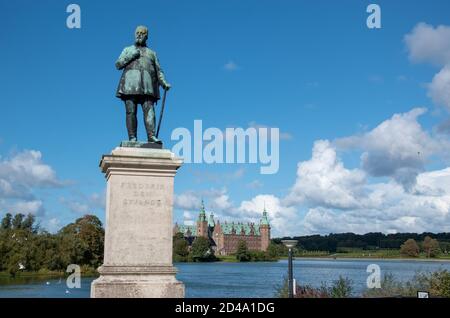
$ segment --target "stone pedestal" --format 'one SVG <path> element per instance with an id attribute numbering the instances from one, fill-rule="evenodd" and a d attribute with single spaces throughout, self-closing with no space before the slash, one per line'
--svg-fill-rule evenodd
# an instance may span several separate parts
<path id="1" fill-rule="evenodd" d="M 173 196 L 174 179 L 177 169 L 182 165 L 182 159 L 176 158 L 169 150 L 119 147 L 112 151 L 112 155 L 104 155 L 100 163 L 101 170 L 105 174 L 107 181 L 105 247 L 104 256 L 104 263 L 99 269 L 100 277 L 93 282 L 91 288 L 91 297 L 95 298 L 106 297 L 184 297 L 184 285 L 175 279 L 176 269 L 172 263 Z"/>

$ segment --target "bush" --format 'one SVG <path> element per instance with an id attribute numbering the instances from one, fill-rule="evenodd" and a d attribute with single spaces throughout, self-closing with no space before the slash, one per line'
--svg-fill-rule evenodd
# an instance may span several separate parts
<path id="1" fill-rule="evenodd" d="M 329 293 L 332 298 L 347 298 L 351 297 L 353 288 L 352 286 L 352 282 L 350 279 L 339 276 L 339 279 L 334 281 L 332 285 L 329 289 Z"/>
<path id="2" fill-rule="evenodd" d="M 412 280 L 404 283 L 395 280 L 394 276 L 391 273 L 384 276 L 381 282 L 381 288 L 377 289 L 368 289 L 363 293 L 363 297 L 417 297 L 417 291 L 427 291 L 430 293 L 430 297 L 450 297 L 450 273 L 446 270 L 438 270 L 440 271 L 425 273 L 417 273 Z"/>
<path id="3" fill-rule="evenodd" d="M 413 257 L 418 257 L 419 255 L 419 247 L 415 240 L 413 239 L 408 239 L 405 243 L 401 245 L 400 251 L 402 255 Z"/>
<path id="4" fill-rule="evenodd" d="M 352 285 L 352 281 L 346 278 L 339 276 L 338 280 L 333 281 L 332 285 L 329 287 L 324 283 L 318 288 L 313 287 L 310 285 L 303 285 L 303 286 L 296 284 L 295 288 L 296 294 L 295 292 L 294 298 L 346 298 L 351 297 L 353 288 Z M 288 281 L 287 277 L 284 277 L 283 284 L 277 288 L 276 296 L 280 298 L 288 298 Z"/>
<path id="5" fill-rule="evenodd" d="M 236 259 L 240 262 L 247 262 L 251 260 L 251 255 L 247 247 L 247 245 L 245 241 L 244 240 L 240 240 L 238 243 L 238 245 L 236 253 Z"/>

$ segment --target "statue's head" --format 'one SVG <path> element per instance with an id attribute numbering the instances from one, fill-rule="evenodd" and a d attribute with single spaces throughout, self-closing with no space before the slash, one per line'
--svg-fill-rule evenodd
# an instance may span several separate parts
<path id="1" fill-rule="evenodd" d="M 136 27 L 135 36 L 135 43 L 140 46 L 145 45 L 148 38 L 148 28 L 145 26 L 141 26 L 143 25 Z"/>

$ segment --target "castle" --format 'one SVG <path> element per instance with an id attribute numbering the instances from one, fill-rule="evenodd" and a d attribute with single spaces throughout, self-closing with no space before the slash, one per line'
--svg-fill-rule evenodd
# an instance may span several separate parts
<path id="1" fill-rule="evenodd" d="M 208 219 L 207 219 L 203 201 L 196 224 L 191 226 L 187 225 L 181 225 L 175 224 L 173 230 L 173 234 L 182 233 L 191 245 L 195 237 L 204 237 L 210 240 L 211 245 L 214 250 L 216 255 L 230 255 L 237 251 L 238 244 L 241 240 L 245 241 L 249 250 L 266 251 L 270 242 L 270 226 L 267 215 L 266 209 L 264 207 L 263 215 L 259 223 L 260 224 L 235 222 L 229 223 L 226 222 L 222 223 L 218 220 L 214 221 L 214 215 L 211 213 Z"/>

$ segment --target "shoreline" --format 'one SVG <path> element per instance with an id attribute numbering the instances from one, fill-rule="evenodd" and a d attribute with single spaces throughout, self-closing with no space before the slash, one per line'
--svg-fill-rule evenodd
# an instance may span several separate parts
<path id="1" fill-rule="evenodd" d="M 362 260 L 360 261 L 370 260 L 377 261 L 375 260 L 388 261 L 397 261 L 426 262 L 450 262 L 450 259 L 446 259 L 420 258 L 384 258 L 378 257 L 380 258 L 374 257 L 333 257 L 329 256 L 323 257 L 316 257 L 310 256 L 312 257 L 304 256 L 306 257 L 299 256 L 301 257 L 297 256 L 292 259 L 297 260 L 303 260 L 301 259 L 308 260 L 346 260 L 355 261 Z M 280 258 L 283 259 L 287 259 L 287 257 L 285 258 Z"/>

